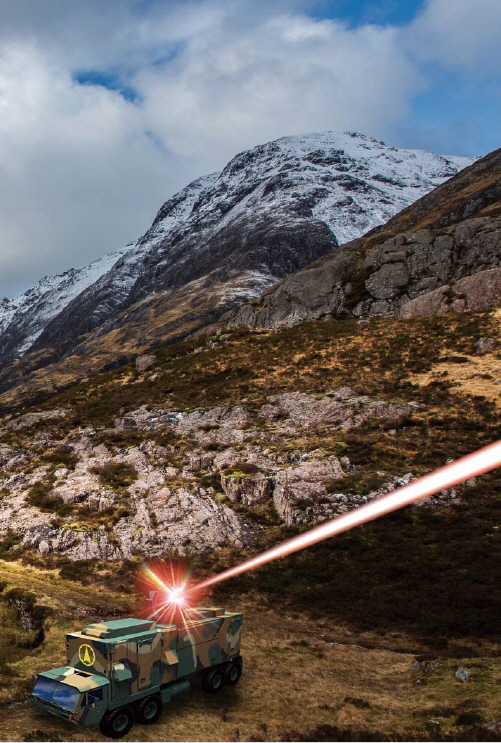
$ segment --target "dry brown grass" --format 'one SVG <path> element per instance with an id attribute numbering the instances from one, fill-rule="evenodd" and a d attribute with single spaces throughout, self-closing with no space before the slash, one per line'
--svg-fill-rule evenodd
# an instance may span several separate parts
<path id="1" fill-rule="evenodd" d="M 464 394 L 475 396 L 481 396 L 495 403 L 497 407 L 501 407 L 501 360 L 494 353 L 479 357 L 467 355 L 468 363 L 462 363 L 444 362 L 435 364 L 430 372 L 422 374 L 410 375 L 410 381 L 421 386 L 425 386 L 438 379 L 446 379 L 454 384 L 458 391 Z"/>
<path id="2" fill-rule="evenodd" d="M 436 380 L 443 379 L 453 383 L 457 390 L 463 394 L 474 396 L 481 396 L 495 403 L 497 407 L 501 407 L 501 357 L 499 352 L 480 355 L 461 354 L 462 361 L 458 363 L 453 360 L 457 354 L 455 349 L 445 345 L 441 350 L 443 356 L 450 356 L 451 360 L 440 362 L 435 362 L 429 371 L 419 374 L 410 374 L 408 380 L 423 387 Z M 499 330 L 501 318 L 501 310 L 494 310 L 492 314 L 493 322 L 491 327 L 494 335 L 499 339 Z"/>
<path id="3" fill-rule="evenodd" d="M 437 671 L 429 675 L 425 686 L 415 685 L 420 675 L 410 669 L 415 655 L 378 646 L 382 638 L 368 633 L 363 637 L 367 646 L 356 643 L 361 639 L 345 629 L 331 626 L 328 621 L 315 623 L 310 620 L 260 608 L 255 597 L 242 600 L 236 608 L 245 612 L 245 630 L 243 648 L 245 671 L 240 684 L 234 689 L 227 689 L 218 697 L 208 697 L 195 688 L 169 705 L 158 723 L 150 727 L 135 727 L 127 739 L 133 741 L 186 741 L 279 740 L 293 730 L 304 734 L 320 725 L 329 725 L 367 729 L 390 735 L 392 731 L 405 735 L 424 733 L 429 716 L 440 720 L 444 729 L 450 729 L 459 712 L 471 709 L 478 711 L 488 720 L 497 715 L 496 685 L 501 677 L 501 661 L 497 659 L 455 659 L 444 661 Z M 16 741 L 35 730 L 41 730 L 52 739 L 105 740 L 96 729 L 84 730 L 70 728 L 24 704 L 18 707 L 0 709 L 0 727 L 3 739 Z M 26 658 L 15 667 L 21 675 L 63 662 L 63 632 L 71 630 L 73 622 L 66 625 L 54 627 L 37 658 Z M 456 681 L 453 674 L 459 662 L 472 668 L 472 680 L 466 685 Z"/>
<path id="4" fill-rule="evenodd" d="M 410 668 L 420 650 L 418 642 L 402 633 L 353 632 L 346 627 L 333 625 L 327 617 L 315 621 L 304 615 L 264 607 L 257 593 L 231 600 L 229 608 L 243 611 L 245 616 L 243 647 L 245 670 L 240 684 L 216 697 L 208 697 L 195 688 L 169 705 L 158 723 L 150 727 L 136 726 L 126 740 L 185 741 L 279 740 L 293 732 L 304 735 L 322 725 L 377 731 L 382 734 L 418 735 L 425 733 L 428 718 L 439 719 L 443 730 L 453 730 L 455 721 L 462 712 L 474 711 L 487 720 L 498 715 L 498 690 L 501 679 L 501 663 L 498 650 L 494 645 L 488 653 L 494 657 L 446 658 L 435 672 L 427 675 L 423 686 L 415 684 L 421 675 Z M 132 613 L 131 596 L 103 589 L 103 584 L 85 585 L 61 579 L 57 571 L 0 562 L 0 576 L 4 582 L 31 589 L 41 601 L 55 609 L 44 644 L 8 664 L 8 676 L 0 677 L 0 701 L 19 701 L 20 705 L 0 706 L 0 726 L 3 741 L 19 741 L 39 730 L 51 740 L 104 740 L 97 729 L 84 730 L 70 728 L 23 702 L 31 673 L 64 664 L 64 634 L 97 619 Z M 457 682 L 453 675 L 459 664 L 470 667 L 473 675 L 467 685 Z"/>

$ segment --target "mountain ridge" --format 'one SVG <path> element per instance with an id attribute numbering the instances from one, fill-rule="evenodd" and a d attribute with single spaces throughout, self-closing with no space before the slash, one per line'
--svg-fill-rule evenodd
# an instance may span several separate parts
<path id="1" fill-rule="evenodd" d="M 445 301 L 440 311 L 465 309 L 465 303 L 455 302 L 453 285 L 466 277 L 499 268 L 501 264 L 501 148 L 485 156 L 392 218 L 387 223 L 344 245 L 333 254 L 325 256 L 284 280 L 257 299 L 225 314 L 220 321 L 221 326 L 242 324 L 257 327 L 274 327 L 327 317 L 343 317 L 386 316 L 400 313 L 406 305 L 442 287 Z M 478 309 L 500 303 L 489 273 L 483 282 L 477 282 L 471 306 Z M 480 302 L 478 295 L 482 284 L 486 293 Z M 424 311 L 424 304 L 413 304 L 415 311 Z"/>
<path id="2" fill-rule="evenodd" d="M 162 205 L 150 229 L 92 282 L 67 301 L 25 331 L 21 316 L 0 335 L 0 359 L 5 367 L 0 375 L 0 390 L 6 390 L 20 383 L 25 384 L 37 370 L 60 364 L 64 365 L 54 372 L 66 381 L 78 365 L 92 374 L 99 364 L 108 364 L 123 353 L 137 353 L 151 345 L 169 343 L 217 320 L 224 312 L 259 295 L 280 280 L 336 249 L 339 244 L 376 226 L 459 170 L 469 159 L 439 156 L 421 151 L 400 150 L 361 134 L 329 132 L 282 138 L 237 154 L 222 171 L 195 180 Z M 77 355 L 81 363 L 67 360 Z"/>
<path id="3" fill-rule="evenodd" d="M 117 260 L 132 249 L 133 243 L 129 243 L 125 248 L 111 252 L 87 265 L 79 268 L 71 268 L 59 274 L 43 276 L 34 286 L 12 299 L 4 298 L 0 300 L 0 357 L 21 356 L 33 345 L 44 326 L 44 321 L 49 322 L 74 298 L 78 296 L 88 285 L 94 283 L 107 272 Z M 12 330 L 15 326 L 17 331 L 17 342 L 12 343 Z"/>

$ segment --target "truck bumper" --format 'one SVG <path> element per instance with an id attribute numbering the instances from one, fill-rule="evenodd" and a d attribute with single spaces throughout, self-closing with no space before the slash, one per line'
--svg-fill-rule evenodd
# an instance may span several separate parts
<path id="1" fill-rule="evenodd" d="M 54 705 L 43 702 L 31 694 L 28 698 L 32 705 L 42 712 L 51 714 L 61 720 L 76 727 L 81 727 L 80 724 L 71 718 L 71 713 L 68 713 Z"/>

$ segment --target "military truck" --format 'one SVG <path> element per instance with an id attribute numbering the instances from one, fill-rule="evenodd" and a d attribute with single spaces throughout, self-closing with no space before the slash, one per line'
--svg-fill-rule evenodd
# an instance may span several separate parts
<path id="1" fill-rule="evenodd" d="M 195 685 L 212 694 L 219 692 L 224 685 L 236 685 L 242 673 L 240 641 L 244 615 L 219 608 L 198 607 L 184 611 L 185 620 L 174 624 L 163 624 L 148 620 L 132 618 L 92 624 L 80 631 L 66 634 L 67 665 L 40 673 L 35 677 L 33 690 L 29 698 L 38 709 L 49 712 L 64 721 L 85 727 L 99 724 L 102 733 L 109 738 L 121 738 L 129 732 L 134 723 L 153 724 L 160 716 L 163 706 L 175 696 Z"/>

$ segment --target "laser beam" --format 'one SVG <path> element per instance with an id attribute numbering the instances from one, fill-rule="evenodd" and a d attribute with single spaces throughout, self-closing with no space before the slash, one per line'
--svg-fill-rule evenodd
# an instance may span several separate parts
<path id="1" fill-rule="evenodd" d="M 280 558 L 315 544 L 323 540 L 389 513 L 501 466 L 501 440 L 480 449 L 415 480 L 404 486 L 351 511 L 319 525 L 268 550 L 234 567 L 228 569 L 193 586 L 190 590 L 199 591 Z"/>

